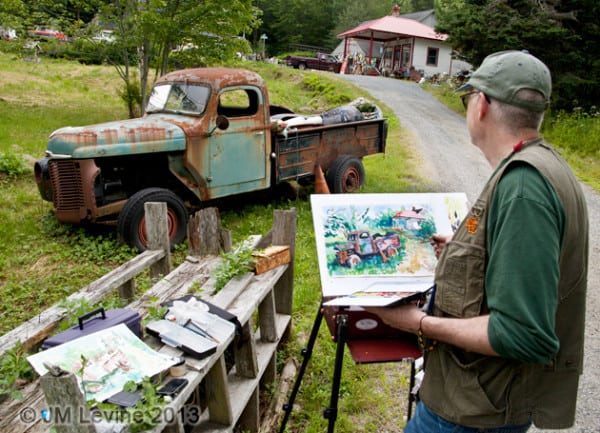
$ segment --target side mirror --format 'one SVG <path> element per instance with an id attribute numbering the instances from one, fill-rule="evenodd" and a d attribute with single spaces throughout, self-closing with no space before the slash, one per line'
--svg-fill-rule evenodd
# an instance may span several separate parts
<path id="1" fill-rule="evenodd" d="M 228 129 L 229 125 L 229 121 L 227 117 L 223 115 L 218 115 L 216 119 L 216 125 L 209 131 L 207 135 L 208 137 L 212 136 L 212 135 L 217 128 L 221 130 L 225 130 Z"/>
<path id="2" fill-rule="evenodd" d="M 228 129 L 229 125 L 229 121 L 227 117 L 223 115 L 219 115 L 216 120 L 216 127 L 220 129 L 220 130 L 224 130 Z"/>

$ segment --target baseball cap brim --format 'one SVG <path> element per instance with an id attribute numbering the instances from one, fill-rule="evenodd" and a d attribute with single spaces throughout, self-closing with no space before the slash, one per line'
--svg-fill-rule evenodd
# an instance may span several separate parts
<path id="1" fill-rule="evenodd" d="M 456 93 L 461 92 L 469 91 L 473 90 L 473 86 L 469 83 L 468 82 L 458 87 L 455 91 Z"/>

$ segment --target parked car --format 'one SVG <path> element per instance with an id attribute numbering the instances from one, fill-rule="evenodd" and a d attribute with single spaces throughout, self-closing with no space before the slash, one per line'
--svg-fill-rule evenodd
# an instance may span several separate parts
<path id="1" fill-rule="evenodd" d="M 37 26 L 36 29 L 30 32 L 30 37 L 46 40 L 59 40 L 63 41 L 67 39 L 65 34 L 57 30 L 44 26 Z"/>
<path id="2" fill-rule="evenodd" d="M 339 73 L 342 63 L 338 61 L 338 59 L 331 55 L 326 53 L 321 53 L 317 52 L 315 57 L 293 56 L 288 56 L 286 59 L 286 64 L 287 66 L 302 70 L 309 69 L 324 70 L 332 72 Z"/>

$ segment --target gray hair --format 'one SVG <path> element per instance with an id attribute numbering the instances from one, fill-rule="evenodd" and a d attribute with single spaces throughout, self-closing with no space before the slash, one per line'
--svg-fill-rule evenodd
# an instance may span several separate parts
<path id="1" fill-rule="evenodd" d="M 524 129 L 532 129 L 539 130 L 544 117 L 544 112 L 537 112 L 502 102 L 494 98 L 490 107 L 497 120 L 507 128 Z M 535 102 L 543 102 L 544 98 L 542 94 L 537 91 L 528 89 L 521 89 L 516 96 L 520 99 Z"/>

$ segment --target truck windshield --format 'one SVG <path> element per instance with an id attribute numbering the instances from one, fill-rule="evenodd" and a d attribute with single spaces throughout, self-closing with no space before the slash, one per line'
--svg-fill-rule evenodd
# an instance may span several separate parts
<path id="1" fill-rule="evenodd" d="M 146 110 L 146 113 L 161 112 L 185 113 L 194 114 L 202 114 L 205 110 L 210 92 L 209 88 L 205 86 L 196 85 L 181 83 L 167 83 L 156 85 L 152 90 Z"/>

